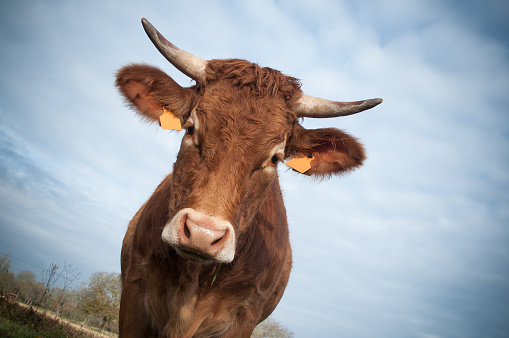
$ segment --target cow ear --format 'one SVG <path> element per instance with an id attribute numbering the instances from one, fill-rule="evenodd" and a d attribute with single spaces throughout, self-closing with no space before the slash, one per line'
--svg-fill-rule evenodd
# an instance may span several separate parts
<path id="1" fill-rule="evenodd" d="M 133 64 L 124 67 L 119 70 L 116 75 L 116 86 L 129 104 L 134 110 L 147 119 L 151 121 L 158 121 L 160 116 L 163 112 L 163 107 L 167 107 L 176 117 L 183 119 L 183 116 L 190 111 L 194 94 L 194 90 L 190 88 L 184 88 L 179 85 L 169 76 L 158 68 L 146 65 Z"/>
<path id="2" fill-rule="evenodd" d="M 290 158 L 312 158 L 309 164 L 311 167 L 303 173 L 309 176 L 313 175 L 321 177 L 346 173 L 360 167 L 365 159 L 365 154 L 363 146 L 357 139 L 342 131 L 334 128 L 330 128 L 309 130 L 304 128 L 297 124 L 295 130 L 286 147 L 286 155 Z"/>

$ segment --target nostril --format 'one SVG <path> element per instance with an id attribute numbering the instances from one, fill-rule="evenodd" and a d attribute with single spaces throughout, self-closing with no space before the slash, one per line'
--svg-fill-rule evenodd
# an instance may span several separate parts
<path id="1" fill-rule="evenodd" d="M 215 251 L 227 237 L 227 230 L 220 230 L 213 227 L 214 224 L 208 224 L 205 222 L 200 222 L 194 221 L 188 217 L 183 221 L 180 233 L 180 237 L 179 241 L 181 245 L 198 250 L 206 251 L 214 247 Z"/>
<path id="2" fill-rule="evenodd" d="M 184 223 L 184 234 L 188 240 L 189 238 L 190 240 L 191 234 L 191 233 L 186 223 Z"/>
<path id="3" fill-rule="evenodd" d="M 211 247 L 212 246 L 218 243 L 222 240 L 224 236 L 220 238 L 215 240 L 211 243 Z"/>

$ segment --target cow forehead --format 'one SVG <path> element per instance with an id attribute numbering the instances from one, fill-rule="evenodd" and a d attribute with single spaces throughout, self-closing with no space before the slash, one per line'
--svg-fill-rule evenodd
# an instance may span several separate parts
<path id="1" fill-rule="evenodd" d="M 259 139 L 281 141 L 290 130 L 297 120 L 296 115 L 287 107 L 284 99 L 276 95 L 268 96 L 270 95 L 262 96 L 252 92 L 247 88 L 240 88 L 236 86 L 230 86 L 226 83 L 220 83 L 210 86 L 205 90 L 201 99 L 196 108 L 198 118 L 204 121 L 206 126 L 207 132 L 225 134 L 242 134 L 243 137 L 248 139 L 255 136 Z"/>

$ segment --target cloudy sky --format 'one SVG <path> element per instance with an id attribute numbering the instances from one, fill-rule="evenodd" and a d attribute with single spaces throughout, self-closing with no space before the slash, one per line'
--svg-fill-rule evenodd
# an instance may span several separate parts
<path id="1" fill-rule="evenodd" d="M 124 105 L 113 85 L 115 70 L 131 62 L 143 62 L 161 67 L 183 86 L 193 83 L 173 68 L 155 49 L 143 31 L 140 19 L 145 16 L 174 44 L 205 59 L 240 57 L 300 78 L 307 94 L 343 101 L 382 97 L 383 105 L 355 116 L 324 120 L 304 120 L 304 127 L 338 127 L 362 139 L 369 157 L 364 167 L 349 175 L 318 183 L 280 166 L 280 177 L 285 196 L 294 253 L 294 267 L 288 288 L 273 316 L 300 337 L 506 337 L 509 330 L 509 33 L 509 3 L 505 1 L 344 1 L 322 0 L 198 1 L 87 0 L 79 1 L 2 0 L 0 6 L 0 253 L 12 254 L 14 271 L 28 269 L 37 273 L 52 262 L 79 267 L 84 282 L 93 271 L 119 272 L 120 247 L 128 221 L 173 166 L 182 135 L 145 124 Z"/>

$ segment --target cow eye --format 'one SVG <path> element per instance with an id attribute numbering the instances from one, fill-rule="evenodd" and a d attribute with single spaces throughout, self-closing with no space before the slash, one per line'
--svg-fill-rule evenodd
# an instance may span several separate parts
<path id="1" fill-rule="evenodd" d="M 191 126 L 187 127 L 187 133 L 190 135 L 194 135 L 194 126 Z"/>
<path id="2" fill-rule="evenodd" d="M 271 161 L 273 164 L 277 164 L 279 161 L 279 157 L 277 155 L 273 155 L 271 159 Z"/>

